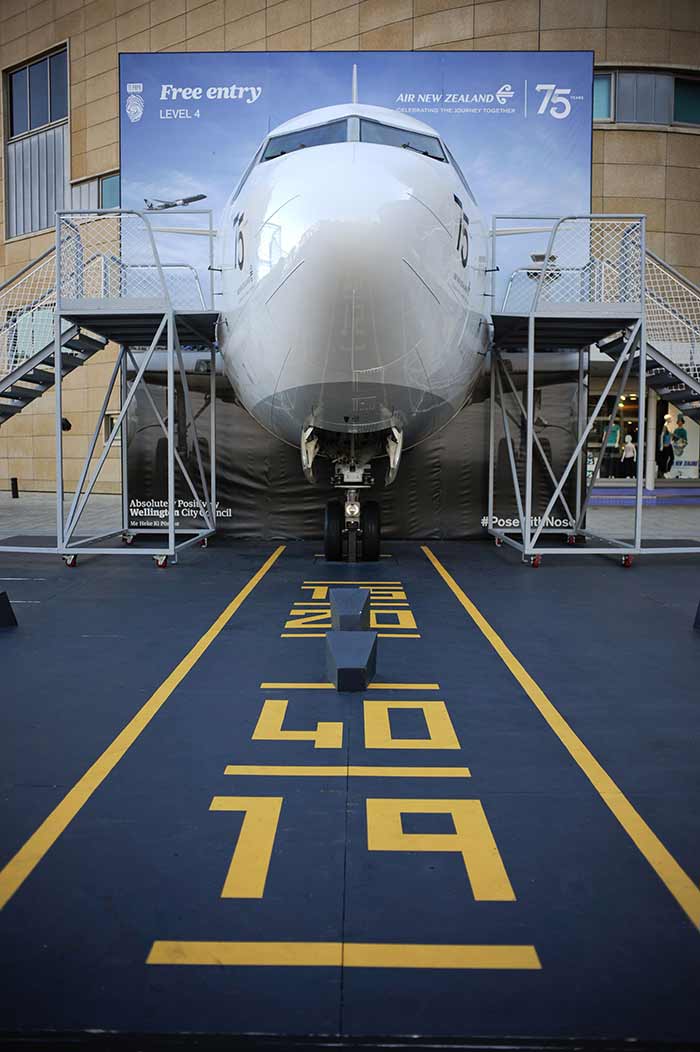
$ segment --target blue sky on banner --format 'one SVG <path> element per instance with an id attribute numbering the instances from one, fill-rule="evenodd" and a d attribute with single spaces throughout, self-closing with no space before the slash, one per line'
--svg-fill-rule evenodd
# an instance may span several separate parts
<path id="1" fill-rule="evenodd" d="M 353 63 L 358 63 L 359 101 L 411 113 L 440 132 L 460 165 L 488 222 L 493 213 L 568 214 L 590 210 L 592 82 L 591 52 L 308 52 L 254 53 L 204 53 L 122 54 L 120 85 L 122 207 L 143 208 L 143 198 L 176 198 L 204 192 L 216 218 L 262 139 L 279 124 L 307 110 L 350 101 Z"/>

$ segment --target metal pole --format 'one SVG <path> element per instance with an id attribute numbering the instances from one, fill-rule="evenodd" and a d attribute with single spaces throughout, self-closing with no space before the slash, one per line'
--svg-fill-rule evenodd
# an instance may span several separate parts
<path id="1" fill-rule="evenodd" d="M 641 323 L 638 337 L 639 345 L 638 428 L 635 527 L 634 546 L 637 551 L 641 549 L 643 517 L 644 458 L 644 449 L 646 418 L 646 356 L 645 284 L 646 218 L 642 217 L 640 224 L 640 275 Z"/>
<path id="2" fill-rule="evenodd" d="M 653 388 L 648 388 L 647 397 L 647 419 L 646 442 L 646 490 L 655 490 L 656 480 L 657 412 L 658 395 Z"/>
<path id="3" fill-rule="evenodd" d="M 210 491 L 213 527 L 216 530 L 216 487 L 216 466 L 217 462 L 216 439 L 216 349 L 212 346 L 210 350 L 210 473 Z"/>
<path id="4" fill-rule="evenodd" d="M 122 529 L 126 532 L 129 528 L 129 496 L 128 473 L 128 429 L 127 416 L 122 420 L 120 437 L 121 443 L 121 476 L 122 498 Z M 125 348 L 121 345 L 120 350 L 120 410 L 124 406 L 127 396 L 127 361 Z"/>
<path id="5" fill-rule="evenodd" d="M 55 446 L 56 468 L 56 515 L 57 549 L 61 553 L 64 549 L 63 488 L 63 454 L 62 431 L 62 358 L 61 338 L 62 334 L 61 315 L 61 264 L 60 241 L 61 218 L 57 213 L 56 218 L 56 256 L 55 261 L 56 303 L 54 315 L 54 364 L 55 386 Z"/>
<path id="6" fill-rule="evenodd" d="M 523 535 L 525 554 L 530 555 L 532 508 L 532 482 L 533 472 L 532 468 L 533 446 L 534 385 L 535 324 L 534 313 L 531 313 L 528 320 L 528 356 L 526 420 L 526 462 L 525 485 L 525 523 L 523 529 Z"/>
<path id="7" fill-rule="evenodd" d="M 584 414 L 586 406 L 584 408 L 584 347 L 579 349 L 579 360 L 577 390 L 577 444 L 580 439 L 583 430 L 585 418 Z M 576 481 L 576 516 L 575 523 L 579 521 L 581 507 L 583 476 L 583 465 L 584 449 L 582 448 L 577 462 Z"/>
<path id="8" fill-rule="evenodd" d="M 213 243 L 214 239 L 213 234 L 213 213 L 209 209 L 209 261 L 210 283 L 210 300 L 209 309 L 214 310 L 214 249 Z"/>
<path id="9" fill-rule="evenodd" d="M 175 551 L 175 465 L 174 450 L 175 446 L 174 377 L 174 313 L 170 311 L 167 317 L 167 413 L 168 435 L 168 554 L 173 555 Z"/>
<path id="10" fill-rule="evenodd" d="M 494 501 L 495 479 L 495 403 L 496 381 L 496 372 L 498 357 L 498 352 L 494 350 L 491 356 L 490 381 L 489 426 L 489 460 L 488 483 L 488 528 L 493 529 Z"/>

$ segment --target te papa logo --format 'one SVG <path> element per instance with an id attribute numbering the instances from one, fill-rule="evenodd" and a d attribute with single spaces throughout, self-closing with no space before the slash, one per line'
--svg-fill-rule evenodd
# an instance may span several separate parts
<path id="1" fill-rule="evenodd" d="M 130 122 L 135 123 L 141 120 L 144 112 L 143 83 L 128 83 L 127 88 L 126 113 Z"/>

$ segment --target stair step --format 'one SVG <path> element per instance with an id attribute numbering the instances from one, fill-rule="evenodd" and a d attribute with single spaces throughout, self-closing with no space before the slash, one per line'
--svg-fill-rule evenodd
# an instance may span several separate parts
<path id="1" fill-rule="evenodd" d="M 41 395 L 43 391 L 35 389 L 19 387 L 16 383 L 3 392 L 3 397 L 26 403 L 33 401 L 37 397 Z"/>
<path id="2" fill-rule="evenodd" d="M 55 380 L 55 375 L 53 369 L 50 370 L 37 367 L 21 378 L 23 382 L 38 384 L 45 387 L 52 386 Z"/>
<path id="3" fill-rule="evenodd" d="M 90 337 L 84 334 L 80 334 L 67 341 L 62 345 L 72 350 L 83 352 L 90 355 L 104 349 L 106 345 L 106 341 L 103 342 L 95 338 Z"/>

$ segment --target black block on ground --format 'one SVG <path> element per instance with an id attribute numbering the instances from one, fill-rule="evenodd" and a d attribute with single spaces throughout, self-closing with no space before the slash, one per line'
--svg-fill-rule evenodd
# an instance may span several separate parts
<path id="1" fill-rule="evenodd" d="M 331 631 L 326 634 L 326 666 L 328 679 L 335 684 L 337 691 L 352 692 L 364 690 L 376 674 L 376 665 L 377 633 L 364 631 Z"/>
<path id="2" fill-rule="evenodd" d="M 370 595 L 367 589 L 352 588 L 330 589 L 330 602 L 333 631 L 355 631 L 368 630 L 370 626 Z"/>
<path id="3" fill-rule="evenodd" d="M 699 603 L 694 623 L 694 629 L 700 631 L 700 605 Z"/>
<path id="4" fill-rule="evenodd" d="M 0 592 L 0 628 L 16 627 L 18 623 L 9 599 L 7 592 Z"/>

